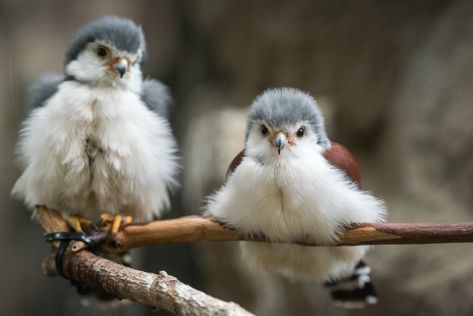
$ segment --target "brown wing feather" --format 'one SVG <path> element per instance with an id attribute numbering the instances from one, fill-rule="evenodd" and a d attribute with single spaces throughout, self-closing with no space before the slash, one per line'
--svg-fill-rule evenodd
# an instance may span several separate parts
<path id="1" fill-rule="evenodd" d="M 353 155 L 342 145 L 331 141 L 331 148 L 327 149 L 323 154 L 324 158 L 328 161 L 334 166 L 340 169 L 346 173 L 349 178 L 361 188 L 361 172 L 360 167 L 357 161 Z"/>
<path id="2" fill-rule="evenodd" d="M 234 172 L 235 168 L 236 169 L 243 159 L 244 155 L 244 150 L 241 151 L 241 152 L 237 154 L 235 158 L 233 159 L 228 168 L 226 176 L 228 178 L 229 175 Z"/>

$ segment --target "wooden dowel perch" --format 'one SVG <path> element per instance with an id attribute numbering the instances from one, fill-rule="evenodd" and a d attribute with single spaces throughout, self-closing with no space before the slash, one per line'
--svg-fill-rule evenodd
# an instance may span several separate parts
<path id="1" fill-rule="evenodd" d="M 309 246 L 346 246 L 392 244 L 419 244 L 450 243 L 473 242 L 473 222 L 447 224 L 439 223 L 389 223 L 357 224 L 342 231 L 337 241 L 331 244 L 321 244 L 314 240 L 278 241 L 284 243 L 294 243 Z M 139 247 L 150 245 L 174 243 L 192 243 L 202 241 L 239 241 L 243 240 L 254 241 L 265 241 L 264 237 L 246 237 L 241 235 L 235 230 L 226 228 L 214 220 L 197 216 L 189 216 L 180 218 L 167 220 L 161 220 L 143 224 L 132 224 L 124 226 L 116 235 L 114 239 L 114 246 L 107 250 L 114 251 L 123 251 Z M 37 214 L 50 214 L 51 210 L 39 206 Z"/>
<path id="2" fill-rule="evenodd" d="M 293 243 L 310 246 L 344 246 L 390 244 L 417 244 L 440 243 L 473 242 L 473 222 L 453 224 L 421 224 L 399 223 L 369 224 L 359 224 L 344 230 L 337 240 L 332 244 L 319 244 L 313 240 L 305 240 L 293 241 Z M 257 237 L 247 238 L 240 235 L 237 231 L 228 229 L 213 220 L 195 216 L 191 216 L 174 219 L 151 222 L 146 224 L 125 226 L 115 237 L 118 249 L 123 250 L 149 245 L 168 243 L 191 243 L 201 241 L 227 241 L 250 240 L 264 241 L 264 237 L 256 238 Z M 286 243 L 291 241 L 277 241 Z"/>

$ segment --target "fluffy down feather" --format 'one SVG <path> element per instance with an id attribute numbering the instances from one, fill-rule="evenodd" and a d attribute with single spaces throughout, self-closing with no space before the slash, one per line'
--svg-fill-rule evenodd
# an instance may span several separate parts
<path id="1" fill-rule="evenodd" d="M 44 106 L 36 109 L 24 123 L 20 136 L 19 155 L 25 170 L 13 188 L 14 195 L 25 200 L 26 204 L 31 207 L 37 204 L 44 204 L 67 213 L 74 213 L 86 217 L 95 218 L 102 212 L 123 213 L 134 216 L 138 220 L 148 220 L 160 214 L 169 204 L 168 188 L 176 185 L 175 176 L 178 169 L 175 155 L 176 145 L 168 121 L 148 109 L 138 95 L 132 91 L 103 87 L 92 87 L 72 81 L 66 81 L 59 85 L 57 93 L 52 96 Z"/>
<path id="2" fill-rule="evenodd" d="M 300 90 L 284 88 L 266 91 L 255 100 L 250 110 L 244 157 L 239 165 L 229 176 L 225 185 L 210 198 L 205 215 L 214 217 L 248 235 L 262 233 L 273 241 L 296 241 L 310 237 L 321 243 L 327 243 L 335 239 L 338 231 L 345 226 L 359 222 L 382 222 L 386 212 L 383 202 L 377 199 L 367 192 L 360 190 L 357 184 L 347 177 L 346 173 L 332 165 L 322 156 L 330 145 L 323 129 L 323 120 L 316 106 L 315 100 Z M 369 248 L 365 246 L 351 247 L 320 247 L 314 248 L 294 245 L 251 242 L 242 242 L 242 249 L 245 262 L 297 279 L 323 281 L 342 278 L 352 274 L 356 265 Z M 277 135 L 282 135 L 288 144 L 282 149 L 276 146 L 275 140 Z M 295 132 L 302 129 L 305 133 L 297 137 Z"/>
<path id="3" fill-rule="evenodd" d="M 316 151 L 303 158 L 285 161 L 284 163 L 272 165 L 263 165 L 249 157 L 245 157 L 242 162 L 221 189 L 211 197 L 207 209 L 206 215 L 218 218 L 248 235 L 262 233 L 272 240 L 300 240 L 309 236 L 322 243 L 333 241 L 339 229 L 352 223 L 361 222 L 379 222 L 383 220 L 385 209 L 382 202 L 366 192 L 358 190 L 352 182 L 348 181 L 341 171 L 333 167 Z M 355 265 L 364 255 L 369 248 L 365 246 L 353 247 L 321 247 L 313 248 L 295 245 L 273 244 L 266 244 L 255 242 L 243 242 L 242 249 L 246 262 L 281 273 L 292 278 L 322 281 L 343 276 L 352 273 Z"/>

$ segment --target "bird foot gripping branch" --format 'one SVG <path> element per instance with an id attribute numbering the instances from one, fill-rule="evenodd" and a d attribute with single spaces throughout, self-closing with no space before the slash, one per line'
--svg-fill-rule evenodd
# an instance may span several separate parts
<path id="1" fill-rule="evenodd" d="M 132 269 L 121 264 L 99 257 L 88 251 L 88 239 L 82 240 L 82 236 L 76 239 L 76 235 L 65 235 L 69 237 L 73 237 L 64 252 L 62 266 L 64 274 L 80 290 L 89 287 L 97 288 L 113 296 L 132 300 L 150 306 L 154 309 L 164 309 L 174 314 L 185 315 L 221 315 L 226 314 L 237 315 L 253 315 L 236 304 L 231 302 L 221 301 L 182 283 L 178 280 L 162 271 L 158 274 L 148 273 Z M 58 236 L 53 234 L 59 232 L 73 233 L 71 227 L 59 212 L 43 206 L 36 206 L 36 216 L 47 233 L 54 237 Z M 226 230 L 220 232 L 218 223 L 210 222 L 215 226 L 202 225 L 210 221 L 198 217 L 193 218 L 187 217 L 184 222 L 191 222 L 190 228 L 185 225 L 179 225 L 171 224 L 174 235 L 192 234 L 199 227 L 210 233 L 216 231 L 222 240 L 232 240 Z M 43 262 L 43 271 L 50 276 L 56 275 L 55 255 L 54 253 Z M 94 241 L 92 245 L 97 241 L 98 236 L 110 236 L 109 231 L 112 224 L 108 220 L 108 225 L 98 229 L 95 236 L 83 234 Z M 110 240 L 105 239 L 105 243 L 101 244 L 100 250 L 119 251 L 119 247 L 109 248 Z M 62 238 L 51 238 L 53 247 L 57 249 L 60 245 Z M 146 225 L 130 225 L 143 230 L 146 236 L 150 233 Z M 158 221 L 158 226 L 166 231 L 168 221 Z M 194 238 L 201 239 L 209 234 L 198 233 Z M 161 239 L 168 237 L 169 233 L 164 235 L 158 234 Z M 129 228 L 123 226 L 123 230 Z"/>
<path id="2" fill-rule="evenodd" d="M 63 268 L 64 257 L 68 247 L 71 252 L 74 253 L 87 249 L 94 253 L 98 253 L 102 254 L 110 252 L 120 253 L 119 247 L 119 242 L 115 240 L 115 236 L 118 231 L 126 225 L 130 223 L 130 218 L 125 218 L 109 215 L 103 215 L 98 223 L 88 222 L 80 225 L 80 230 L 67 220 L 56 210 L 50 209 L 45 206 L 36 206 L 36 215 L 39 220 L 46 231 L 45 237 L 46 241 L 53 244 L 53 256 L 51 257 L 54 261 L 54 265 L 46 263 L 44 266 L 46 274 L 51 275 L 55 275 L 54 271 L 50 271 L 53 265 L 57 273 L 63 277 L 68 278 L 65 274 Z"/>
<path id="3" fill-rule="evenodd" d="M 113 235 L 117 234 L 120 229 L 123 225 L 131 224 L 133 222 L 133 218 L 131 216 L 113 215 L 112 215 L 108 213 L 103 213 L 100 217 L 100 219 L 99 226 L 103 228 L 108 227 L 111 223 L 110 229 L 110 233 Z"/>

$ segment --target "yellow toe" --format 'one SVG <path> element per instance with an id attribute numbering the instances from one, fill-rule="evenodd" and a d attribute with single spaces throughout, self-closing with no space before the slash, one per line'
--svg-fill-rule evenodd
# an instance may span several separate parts
<path id="1" fill-rule="evenodd" d="M 82 231 L 81 224 L 81 219 L 79 217 L 75 216 L 69 216 L 68 219 L 68 221 L 72 227 L 76 232 L 80 232 Z"/>
<path id="2" fill-rule="evenodd" d="M 122 220 L 122 216 L 120 215 L 115 215 L 113 219 L 112 227 L 111 229 L 111 233 L 116 234 L 119 230 Z"/>
<path id="3" fill-rule="evenodd" d="M 112 222 L 114 220 L 114 216 L 108 213 L 102 213 L 100 216 L 100 220 L 103 222 Z"/>
<path id="4" fill-rule="evenodd" d="M 124 219 L 125 224 L 129 224 L 133 222 L 133 218 L 130 216 L 126 216 Z"/>

